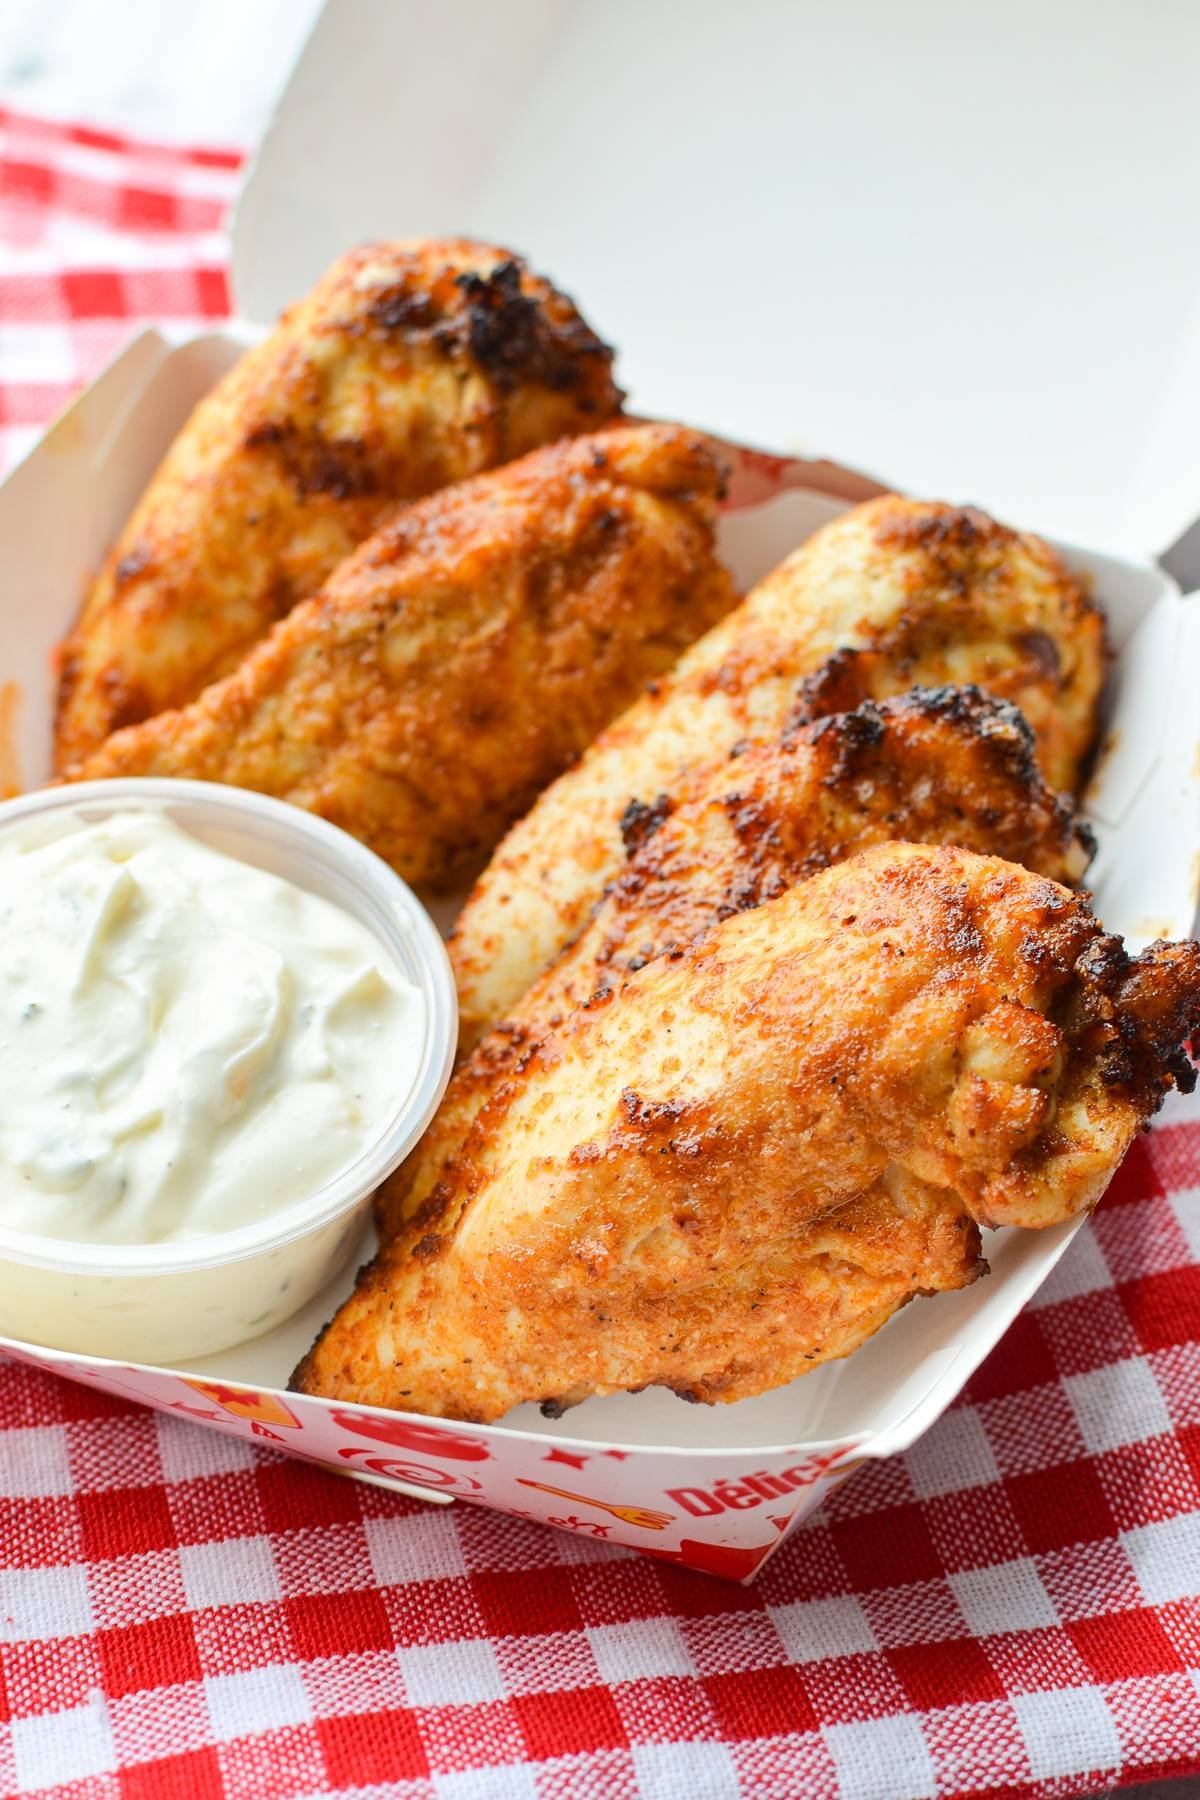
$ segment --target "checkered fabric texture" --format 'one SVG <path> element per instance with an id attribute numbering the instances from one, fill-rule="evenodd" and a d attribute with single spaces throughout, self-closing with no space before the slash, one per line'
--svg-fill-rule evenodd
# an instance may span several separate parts
<path id="1" fill-rule="evenodd" d="M 1069 1796 L 1200 1768 L 1200 1108 L 1177 1102 L 1132 1153 L 1096 1219 L 950 1412 L 908 1456 L 863 1468 L 745 1589 L 462 1504 L 436 1511 L 0 1360 L 0 1794 L 83 1800 L 289 1800 L 304 1795 L 412 1796 L 412 1800 L 678 1800 Z M 220 220 L 237 174 L 235 154 L 161 149 L 0 114 L 0 442 L 8 461 L 139 319 L 203 322 L 225 308 Z"/>

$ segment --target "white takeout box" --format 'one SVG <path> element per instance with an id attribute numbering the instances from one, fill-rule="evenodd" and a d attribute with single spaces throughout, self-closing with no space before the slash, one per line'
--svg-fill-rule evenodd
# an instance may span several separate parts
<path id="1" fill-rule="evenodd" d="M 636 365 L 635 406 L 784 442 L 777 397 L 760 405 L 761 434 L 721 403 L 728 368 L 706 388 L 696 364 L 702 342 L 748 359 L 750 390 L 766 368 L 760 344 L 717 329 L 729 298 L 686 289 L 689 372 L 674 403 L 669 380 L 643 380 L 643 370 L 676 368 L 678 294 L 667 312 L 637 301 L 636 229 L 619 236 L 622 206 L 643 205 L 642 222 L 670 202 L 699 222 L 703 204 L 664 164 L 665 129 L 584 80 L 581 45 L 597 40 L 600 8 L 513 0 L 495 13 L 454 9 L 455 31 L 435 12 L 337 5 L 319 24 L 287 90 L 244 195 L 234 234 L 234 274 L 243 320 L 185 343 L 144 331 L 57 423 L 0 490 L 0 694 L 11 737 L 0 744 L 0 776 L 30 787 L 48 775 L 54 647 L 72 620 L 85 584 L 190 408 L 253 336 L 340 251 L 363 236 L 468 231 L 517 244 L 577 292 L 592 322 L 611 331 L 607 295 Z M 525 1406 L 496 1427 L 463 1426 L 285 1393 L 287 1375 L 350 1283 L 348 1275 L 280 1331 L 181 1370 L 79 1357 L 0 1337 L 0 1349 L 74 1379 L 427 1500 L 472 1500 L 744 1581 L 853 1466 L 906 1448 L 940 1415 L 1083 1226 L 1081 1220 L 1043 1232 L 989 1234 L 990 1277 L 965 1291 L 910 1305 L 847 1362 L 823 1366 L 793 1385 L 731 1407 L 691 1407 L 665 1391 L 589 1401 L 554 1424 Z M 1184 599 L 1135 533 L 1127 555 L 1060 547 L 1092 579 L 1118 653 L 1107 703 L 1107 747 L 1088 806 L 1101 842 L 1091 880 L 1104 921 L 1136 942 L 1189 932 L 1195 915 L 1200 858 L 1200 601 Z M 740 450 L 721 548 L 746 585 L 847 503 L 877 489 L 839 466 Z M 578 159 L 593 222 L 614 228 L 599 252 L 547 190 L 537 129 L 554 119 L 557 163 Z M 664 9 L 651 5 L 637 27 L 616 30 L 640 86 L 649 66 L 663 83 L 678 48 Z M 454 137 L 439 120 L 446 93 L 410 55 L 424 30 L 431 60 L 455 79 Z M 601 110 L 622 123 L 618 169 L 587 153 Z M 690 16 L 712 34 L 731 29 L 708 0 Z M 573 115 L 560 105 L 564 61 L 574 42 Z M 1188 522 L 1173 516 L 1160 542 Z"/>

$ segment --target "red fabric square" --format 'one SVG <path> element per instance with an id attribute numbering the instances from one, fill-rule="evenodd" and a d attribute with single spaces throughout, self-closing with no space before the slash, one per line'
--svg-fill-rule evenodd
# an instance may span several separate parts
<path id="1" fill-rule="evenodd" d="M 936 1551 L 947 1572 L 953 1573 L 995 1565 L 1024 1554 L 1026 1543 L 1004 1486 L 994 1484 L 934 1497 L 924 1503 L 924 1513 Z"/>
<path id="2" fill-rule="evenodd" d="M 517 1696 L 512 1702 L 531 1761 L 538 1762 L 552 1758 L 584 1754 L 600 1750 L 627 1747 L 627 1736 L 615 1701 L 608 1688 L 594 1687 L 554 1693 Z"/>
<path id="3" fill-rule="evenodd" d="M 1166 1191 L 1158 1173 L 1149 1142 L 1145 1137 L 1135 1139 L 1106 1191 L 1103 1202 L 1104 1210 L 1132 1202 L 1138 1202 L 1150 1197 L 1163 1195 Z"/>
<path id="4" fill-rule="evenodd" d="M 383 1600 L 376 1590 L 357 1590 L 336 1595 L 298 1596 L 287 1599 L 283 1605 L 298 1656 L 305 1660 L 336 1655 L 346 1655 L 390 1648 L 394 1641 Z"/>
<path id="5" fill-rule="evenodd" d="M 60 279 L 71 317 L 76 319 L 99 318 L 124 318 L 128 316 L 122 277 L 115 271 L 88 269 L 65 271 Z"/>
<path id="6" fill-rule="evenodd" d="M 914 1503 L 835 1522 L 831 1531 L 853 1590 L 875 1587 L 906 1585 L 940 1577 L 943 1569 L 920 1504 Z"/>
<path id="7" fill-rule="evenodd" d="M 1200 1486 L 1200 1424 L 1190 1424 L 1180 1428 L 1177 1434 L 1179 1444 L 1193 1478 Z"/>
<path id="8" fill-rule="evenodd" d="M 714 1581 L 711 1576 L 663 1563 L 659 1568 L 659 1579 L 664 1598 L 663 1610 L 683 1618 L 699 1618 L 728 1613 L 761 1612 L 766 1604 L 757 1589 L 747 1589 L 725 1580 Z"/>
<path id="9" fill-rule="evenodd" d="M 1036 1554 L 1059 1549 L 1088 1540 L 1113 1536 L 1114 1520 L 1095 1468 L 1089 1459 L 1005 1478 L 1004 1487 L 1030 1551 Z"/>
<path id="10" fill-rule="evenodd" d="M 243 159 L 241 152 L 201 147 L 189 149 L 187 153 L 190 161 L 198 167 L 213 168 L 227 170 L 237 170 L 241 166 Z"/>
<path id="11" fill-rule="evenodd" d="M 544 1635 L 559 1631 L 579 1630 L 582 1625 L 580 1610 L 573 1593 L 568 1568 L 549 1565 L 537 1571 L 482 1571 L 472 1576 L 472 1587 L 489 1631 L 495 1635 Z"/>
<path id="12" fill-rule="evenodd" d="M 0 193 L 7 199 L 19 199 L 27 204 L 45 206 L 51 200 L 55 183 L 54 172 L 45 165 L 8 158 L 0 162 Z"/>
<path id="13" fill-rule="evenodd" d="M 224 318 L 230 310 L 228 282 L 225 269 L 208 267 L 197 269 L 195 277 L 198 306 L 202 317 Z"/>
<path id="14" fill-rule="evenodd" d="M 179 201 L 175 195 L 157 190 L 129 185 L 121 191 L 119 203 L 119 224 L 121 228 L 134 230 L 145 229 L 168 230 L 177 223 Z"/>
<path id="15" fill-rule="evenodd" d="M 1044 1336 L 1037 1313 L 1025 1311 L 1010 1326 L 1002 1342 L 985 1360 L 966 1385 L 965 1398 L 971 1402 L 993 1399 L 1023 1391 L 1055 1380 L 1057 1373 L 1053 1356 Z"/>
<path id="16" fill-rule="evenodd" d="M 48 1376 L 32 1366 L 0 1357 L 0 1414 L 7 1426 L 16 1427 L 40 1426 L 58 1422 L 62 1417 L 61 1402 L 63 1394 L 69 1391 L 71 1384 Z M 0 296 L 3 292 L 3 277 L 0 275 Z M 1 308 L 7 313 L 12 308 Z"/>
<path id="17" fill-rule="evenodd" d="M 740 1739 L 781 1736 L 788 1733 L 814 1729 L 818 1723 L 818 1717 L 799 1671 L 790 1664 L 775 1667 L 706 1677 L 702 1684 L 712 1704 L 723 1737 Z"/>
<path id="18" fill-rule="evenodd" d="M 177 1540 L 165 1491 L 160 1487 L 145 1486 L 138 1488 L 118 1488 L 82 1493 L 77 1497 L 85 1556 L 91 1561 L 108 1560 L 176 1547 Z"/>
<path id="19" fill-rule="evenodd" d="M 222 1800 L 225 1793 L 216 1748 L 206 1748 L 131 1766 L 120 1771 L 120 1800 Z"/>
<path id="20" fill-rule="evenodd" d="M 919 1709 L 926 1710 L 986 1702 L 1003 1697 L 1003 1690 L 996 1673 L 980 1645 L 971 1637 L 894 1648 L 885 1652 L 913 1705 Z"/>
<path id="21" fill-rule="evenodd" d="M 121 1417 L 135 1419 L 139 1418 L 143 1409 L 116 1396 L 83 1383 L 56 1379 L 55 1384 L 58 1415 L 64 1423 L 82 1423 Z"/>
<path id="22" fill-rule="evenodd" d="M 272 1532 L 328 1524 L 360 1521 L 362 1514 L 358 1484 L 348 1479 L 340 1478 L 307 1463 L 290 1459 L 286 1461 L 264 1463 L 254 1471 L 266 1529 Z"/>
<path id="23" fill-rule="evenodd" d="M 120 1627 L 104 1629 L 96 1633 L 104 1691 L 111 1700 L 143 1690 L 202 1678 L 202 1670 L 190 1616 L 183 1614 Z"/>
<path id="24" fill-rule="evenodd" d="M 1168 1638 L 1161 1622 L 1151 1610 L 1133 1611 L 1078 1620 L 1066 1626 L 1070 1637 L 1097 1680 L 1106 1683 L 1129 1680 L 1180 1671 L 1186 1665 Z"/>
<path id="25" fill-rule="evenodd" d="M 1146 1276 L 1136 1281 L 1122 1284 L 1118 1291 L 1143 1349 L 1148 1351 L 1164 1349 L 1177 1344 L 1200 1339 L 1200 1265 L 1192 1264 L 1187 1267 Z"/>
<path id="26" fill-rule="evenodd" d="M 416 1717 L 407 1709 L 393 1708 L 316 1721 L 316 1730 L 326 1762 L 330 1783 L 333 1788 L 355 1788 L 427 1777 L 430 1770 Z"/>
<path id="27" fill-rule="evenodd" d="M 119 153 L 124 149 L 124 141 L 119 135 L 90 126 L 84 125 L 69 127 L 72 141 L 96 149 Z"/>

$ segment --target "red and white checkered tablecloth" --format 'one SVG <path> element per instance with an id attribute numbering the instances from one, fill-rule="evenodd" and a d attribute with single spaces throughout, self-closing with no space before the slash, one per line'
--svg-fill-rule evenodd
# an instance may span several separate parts
<path id="1" fill-rule="evenodd" d="M 1200 1110 L 1177 1103 L 1130 1157 L 1098 1216 L 954 1408 L 908 1456 L 865 1468 L 779 1552 L 749 1590 L 464 1505 L 430 1510 L 10 1363 L 0 1362 L 0 1794 L 75 1800 L 286 1800 L 313 1794 L 412 1796 L 412 1800 L 726 1800 L 916 1800 L 917 1795 L 1068 1796 L 1200 1768 Z M 230 152 L 165 149 L 0 113 L 0 450 L 10 459 L 139 319 L 205 320 L 226 306 L 220 226 L 240 159 Z"/>

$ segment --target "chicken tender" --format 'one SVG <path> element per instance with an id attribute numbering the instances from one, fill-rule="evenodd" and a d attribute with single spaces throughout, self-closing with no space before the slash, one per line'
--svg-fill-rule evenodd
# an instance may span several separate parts
<path id="1" fill-rule="evenodd" d="M 256 789 L 311 809 L 358 836 L 411 882 L 443 888 L 477 867 L 507 826 L 644 684 L 729 608 L 737 597 L 714 549 L 716 507 L 724 471 L 708 440 L 679 426 L 631 425 L 565 441 L 406 507 L 341 566 L 318 595 L 298 605 L 229 677 L 210 687 L 193 704 L 120 731 L 69 773 L 73 779 L 136 774 L 199 778 Z"/>
<path id="2" fill-rule="evenodd" d="M 687 773 L 656 808 L 631 807 L 623 823 L 627 859 L 580 935 L 539 978 L 459 1068 L 419 1148 L 382 1188 L 376 1202 L 381 1234 L 391 1236 L 426 1198 L 460 1147 L 476 1115 L 534 1042 L 549 1030 L 568 1029 L 570 1011 L 663 954 L 669 956 L 727 917 L 759 905 L 819 869 L 887 839 L 943 843 L 1000 855 L 1067 884 L 1082 878 L 1092 845 L 1068 798 L 1052 795 L 1038 772 L 1031 730 L 1015 708 L 972 687 L 924 689 L 790 730 L 781 738 Z"/>
<path id="3" fill-rule="evenodd" d="M 612 355 L 567 299 L 508 251 L 460 239 L 367 244 L 338 262 L 262 344 L 248 352 L 193 413 L 116 543 L 63 651 L 57 732 L 58 767 L 77 762 L 115 729 L 185 703 L 230 669 L 272 623 L 319 588 L 334 567 L 400 503 L 490 468 L 567 434 L 596 428 L 619 411 L 622 397 L 611 376 Z"/>
<path id="4" fill-rule="evenodd" d="M 1099 926 L 1080 896 L 1008 862 L 955 848 L 884 843 L 720 924 L 674 960 L 662 956 L 576 1016 L 569 1033 L 548 1033 L 479 1114 L 459 1157 L 404 1232 L 383 1250 L 295 1374 L 301 1390 L 422 1413 L 489 1422 L 524 1400 L 560 1407 L 590 1395 L 662 1384 L 693 1400 L 734 1401 L 783 1383 L 860 1342 L 910 1295 L 967 1281 L 977 1269 L 976 1224 L 1048 1225 L 1095 1205 L 1128 1145 L 1174 1080 L 1186 1087 L 1193 1073 L 1179 1043 L 1200 1021 L 1200 944 L 1159 944 L 1134 959 Z"/>
<path id="5" fill-rule="evenodd" d="M 1009 530 L 976 510 L 887 497 L 859 506 L 820 531 L 755 588 L 742 605 L 687 653 L 672 673 L 633 705 L 508 835 L 468 901 L 451 944 L 461 1002 L 461 1045 L 468 1050 L 487 1027 L 499 1020 L 582 925 L 623 858 L 619 821 L 630 801 L 652 806 L 686 767 L 724 755 L 738 742 L 776 738 L 799 702 L 808 715 L 894 694 L 918 684 L 974 683 L 1018 705 L 1034 730 L 1045 775 L 1054 788 L 1073 788 L 1093 737 L 1095 707 L 1104 672 L 1104 623 L 1060 558 L 1040 540 Z M 797 683 L 820 669 L 824 688 L 797 694 Z M 827 661 L 846 649 L 860 653 L 833 666 Z"/>

